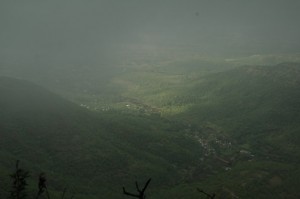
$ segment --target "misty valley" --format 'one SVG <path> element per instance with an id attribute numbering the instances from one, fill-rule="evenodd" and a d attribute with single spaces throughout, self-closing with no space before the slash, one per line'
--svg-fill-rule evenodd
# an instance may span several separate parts
<path id="1" fill-rule="evenodd" d="M 1 76 L 1 194 L 3 199 L 10 188 L 10 175 L 13 171 L 16 160 L 20 160 L 20 164 L 30 172 L 28 192 L 34 192 L 39 172 L 45 172 L 49 180 L 48 184 L 53 196 L 58 197 L 65 187 L 78 198 L 96 198 L 100 197 L 123 198 L 122 186 L 135 190 L 134 184 L 136 180 L 143 182 L 152 177 L 147 196 L 151 198 L 198 198 L 205 197 L 195 189 L 200 188 L 221 198 L 253 198 L 253 194 L 260 198 L 267 197 L 298 198 L 297 188 L 300 177 L 299 162 L 299 102 L 300 64 L 293 62 L 271 64 L 244 65 L 241 60 L 237 63 L 208 58 L 190 58 L 168 62 L 157 60 L 156 64 L 144 62 L 143 67 L 136 63 L 121 65 L 107 83 L 92 77 L 94 73 L 89 74 L 89 79 L 76 72 L 72 73 L 72 68 L 66 70 L 72 83 L 55 76 L 41 82 L 32 75 L 31 81 Z M 57 82 L 66 81 L 58 85 Z"/>
<path id="2" fill-rule="evenodd" d="M 299 18 L 300 0 L 209 1 L 203 0 L 163 0 L 159 1 L 127 0 L 94 0 L 84 1 L 80 0 L 22 1 L 0 0 L 0 199 L 128 199 L 132 198 L 147 199 L 199 199 L 203 198 L 226 199 L 298 199 L 300 180 L 300 35 Z"/>

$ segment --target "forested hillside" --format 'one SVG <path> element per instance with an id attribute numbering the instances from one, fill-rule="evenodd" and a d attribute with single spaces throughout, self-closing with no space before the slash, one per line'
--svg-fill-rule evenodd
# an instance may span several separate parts
<path id="1" fill-rule="evenodd" d="M 73 100 L 71 102 L 37 85 L 24 80 L 2 77 L 0 86 L 1 132 L 0 148 L 1 162 L 1 197 L 5 197 L 10 186 L 8 174 L 12 172 L 16 160 L 20 160 L 25 169 L 32 171 L 31 175 L 36 178 L 41 171 L 46 172 L 51 192 L 54 196 L 61 193 L 65 187 L 78 198 L 96 198 L 100 197 L 115 198 L 123 198 L 122 185 L 134 189 L 133 185 L 136 180 L 143 182 L 152 177 L 148 198 L 201 198 L 201 194 L 195 188 L 200 187 L 210 193 L 216 193 L 218 198 L 286 198 L 298 198 L 297 188 L 300 177 L 299 163 L 300 95 L 300 65 L 295 63 L 287 63 L 272 65 L 241 66 L 208 62 L 199 62 L 195 61 L 189 62 L 165 63 L 151 71 L 147 66 L 138 68 L 134 67 L 128 68 L 111 78 L 101 92 L 86 92 L 82 98 L 77 98 L 76 92 L 63 96 Z M 31 179 L 29 189 L 34 190 L 34 179 Z M 110 92 L 108 99 L 101 96 Z M 172 69 L 169 64 L 174 64 Z"/>
<path id="2" fill-rule="evenodd" d="M 1 98 L 0 102 L 1 116 L 1 142 L 1 199 L 9 190 L 9 174 L 13 169 L 16 160 L 20 160 L 23 166 L 28 170 L 32 171 L 32 177 L 37 179 L 38 173 L 43 171 L 48 175 L 50 187 L 56 192 L 61 191 L 67 186 L 78 199 L 82 194 L 82 198 L 96 198 L 100 195 L 115 198 L 121 198 L 123 185 L 132 184 L 137 179 L 144 180 L 150 177 L 155 179 L 152 189 L 156 191 L 160 187 L 169 187 L 189 179 L 188 173 L 190 167 L 198 165 L 202 152 L 202 148 L 196 141 L 182 133 L 184 127 L 165 119 L 141 115 L 140 116 L 111 112 L 104 115 L 89 111 L 65 100 L 54 94 L 49 92 L 42 88 L 26 81 L 9 78 L 1 77 Z M 30 184 L 32 190 L 34 185 Z"/>
<path id="3" fill-rule="evenodd" d="M 0 0 L 0 199 L 97 199 L 101 198 L 110 199 L 199 199 L 203 198 L 224 199 L 299 199 L 300 167 L 300 0 L 253 0 L 249 1 L 233 0 L 220 1 L 196 0 L 59 0 L 44 1 L 30 0 Z M 26 183 L 27 198 L 19 197 L 18 191 L 23 190 Z"/>

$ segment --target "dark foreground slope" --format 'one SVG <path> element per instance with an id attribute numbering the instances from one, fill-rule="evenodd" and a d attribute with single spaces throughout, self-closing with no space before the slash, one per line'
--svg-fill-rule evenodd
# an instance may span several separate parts
<path id="1" fill-rule="evenodd" d="M 118 113 L 108 113 L 101 115 L 88 111 L 57 96 L 34 84 L 22 80 L 0 77 L 0 84 L 0 131 L 1 135 L 0 144 L 1 198 L 5 197 L 9 189 L 8 183 L 9 179 L 7 174 L 13 170 L 15 160 L 20 160 L 23 167 L 31 171 L 32 178 L 37 179 L 38 172 L 45 171 L 49 180 L 49 185 L 54 192 L 62 191 L 66 187 L 79 198 L 107 197 L 112 198 L 122 198 L 122 185 L 128 186 L 133 185 L 135 180 L 145 181 L 148 177 L 154 178 L 152 187 L 153 194 L 159 189 L 181 183 L 189 179 L 188 172 L 192 165 L 198 165 L 202 151 L 201 147 L 193 139 L 186 136 L 181 132 L 182 126 L 154 116 L 135 116 Z M 37 185 L 30 184 L 33 189 Z"/>

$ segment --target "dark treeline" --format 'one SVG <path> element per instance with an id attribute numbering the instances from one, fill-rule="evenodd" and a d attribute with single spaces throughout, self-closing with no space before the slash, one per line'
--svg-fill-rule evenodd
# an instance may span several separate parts
<path id="1" fill-rule="evenodd" d="M 42 198 L 53 199 L 50 194 L 48 188 L 47 183 L 47 179 L 45 173 L 40 173 L 39 176 L 37 186 L 37 191 L 36 196 L 30 196 L 27 191 L 27 187 L 28 185 L 27 180 L 30 176 L 30 175 L 29 171 L 27 171 L 19 167 L 19 165 L 20 161 L 18 159 L 16 162 L 15 170 L 11 175 L 10 173 L 10 177 L 12 181 L 11 189 L 9 193 L 8 199 L 23 199 L 32 198 L 37 199 Z M 136 180 L 135 184 L 137 192 L 135 193 L 130 192 L 126 191 L 125 187 L 123 185 L 123 194 L 129 196 L 134 197 L 140 199 L 146 199 L 146 195 L 145 193 L 152 179 L 150 177 L 145 184 L 142 189 L 140 187 L 138 182 Z M 214 193 L 210 194 L 198 188 L 197 189 L 198 191 L 206 196 L 208 197 L 206 198 L 214 199 L 216 195 Z M 60 198 L 63 199 L 73 199 L 75 195 L 71 195 L 70 197 L 65 197 L 66 195 L 67 190 L 68 189 L 64 188 Z"/>

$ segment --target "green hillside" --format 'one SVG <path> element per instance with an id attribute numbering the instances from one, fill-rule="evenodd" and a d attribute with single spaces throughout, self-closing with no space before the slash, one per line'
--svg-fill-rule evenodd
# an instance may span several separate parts
<path id="1" fill-rule="evenodd" d="M 193 122 L 200 122 L 212 123 L 220 127 L 232 137 L 243 143 L 255 143 L 263 142 L 253 147 L 257 149 L 269 144 L 281 151 L 287 151 L 293 148 L 293 155 L 299 154 L 299 136 L 297 132 L 299 130 L 300 112 L 300 82 L 299 78 L 300 74 L 300 64 L 287 63 L 273 66 L 245 66 L 225 72 L 210 75 L 204 78 L 199 79 L 192 89 L 185 92 L 181 95 L 188 98 L 192 93 L 191 100 L 191 106 L 188 110 L 173 116 Z"/>
<path id="2" fill-rule="evenodd" d="M 207 183 L 219 190 L 228 194 L 228 190 L 241 198 L 253 198 L 254 195 L 259 198 L 298 198 L 297 186 L 300 182 L 299 170 L 300 146 L 299 138 L 300 124 L 300 64 L 290 63 L 285 63 L 272 66 L 243 66 L 229 71 L 212 74 L 194 81 L 192 88 L 187 90 L 181 94 L 182 98 L 174 102 L 178 107 L 181 103 L 180 100 L 189 100 L 189 108 L 179 113 L 175 113 L 170 117 L 178 119 L 184 120 L 192 124 L 209 127 L 209 132 L 218 132 L 224 136 L 228 136 L 233 140 L 232 144 L 237 147 L 235 153 L 227 153 L 221 150 L 216 153 L 227 160 L 231 160 L 232 166 L 229 173 L 213 176 Z"/>
<path id="3" fill-rule="evenodd" d="M 214 70 L 207 70 L 209 67 L 203 67 L 204 63 L 198 62 L 198 69 L 194 66 L 192 71 L 182 63 L 178 67 L 185 71 L 180 75 L 174 73 L 175 69 L 166 73 L 151 74 L 135 72 L 143 76 L 138 80 L 132 77 L 141 77 L 136 74 L 127 74 L 126 80 L 131 87 L 127 87 L 124 95 L 133 96 L 150 107 L 155 107 L 164 117 L 186 123 L 193 127 L 191 135 L 206 145 L 205 156 L 216 159 L 206 164 L 212 167 L 222 167 L 228 172 L 213 174 L 207 179 L 203 180 L 198 186 L 213 190 L 218 190 L 219 195 L 228 198 L 234 198 L 235 195 L 242 198 L 253 198 L 253 194 L 259 198 L 298 198 L 297 187 L 300 178 L 299 173 L 300 144 L 299 140 L 300 120 L 300 63 L 287 63 L 271 65 L 227 67 L 225 66 L 211 67 Z M 192 191 L 189 186 L 180 191 L 175 191 L 175 195 Z M 135 87 L 139 89 L 130 89 Z M 222 164 L 217 166 L 218 162 Z"/>
<path id="4" fill-rule="evenodd" d="M 299 198 L 296 192 L 299 176 L 299 129 L 300 86 L 299 81 L 300 65 L 296 63 L 286 63 L 274 65 L 260 65 L 254 66 L 250 65 L 238 66 L 223 65 L 218 62 L 199 62 L 195 61 L 182 61 L 159 65 L 153 71 L 153 67 L 147 67 L 133 68 L 120 75 L 113 80 L 114 84 L 122 88 L 117 99 L 109 105 L 114 109 L 130 112 L 159 115 L 163 117 L 189 126 L 185 132 L 200 142 L 204 149 L 204 155 L 202 159 L 205 163 L 205 167 L 209 167 L 216 175 L 210 173 L 209 178 L 201 179 L 199 186 L 218 191 L 220 195 L 233 194 L 243 198 L 250 198 L 254 195 L 260 198 L 272 198 L 276 196 L 280 198 Z M 176 188 L 175 195 L 190 192 L 192 188 L 188 187 L 184 189 Z M 193 176 L 200 175 L 194 172 Z M 196 192 L 194 198 L 198 197 Z M 221 173 L 220 169 L 226 172 Z"/>
<path id="5" fill-rule="evenodd" d="M 7 174 L 11 172 L 16 159 L 20 159 L 25 168 L 32 171 L 32 176 L 37 176 L 40 171 L 47 172 L 51 189 L 54 194 L 62 191 L 65 186 L 79 198 L 99 198 L 99 196 L 109 198 L 123 198 L 121 186 L 134 190 L 134 180 L 145 181 L 151 176 L 153 180 L 149 188 L 149 198 L 200 198 L 204 196 L 195 190 L 199 187 L 211 193 L 216 193 L 218 198 L 299 198 L 298 187 L 300 176 L 300 142 L 299 138 L 300 122 L 300 64 L 294 63 L 255 66 L 249 65 L 240 66 L 216 61 L 189 60 L 160 63 L 154 68 L 147 65 L 142 67 L 128 67 L 114 76 L 99 89 L 96 84 L 89 84 L 88 92 L 79 94 L 72 90 L 64 95 L 76 103 L 70 102 L 34 84 L 23 80 L 1 77 L 0 91 L 1 95 L 0 104 L 1 131 L 0 149 L 1 163 L 0 168 L 2 197 L 8 189 L 9 178 Z"/>
<path id="6" fill-rule="evenodd" d="M 198 165 L 203 150 L 198 143 L 181 132 L 183 126 L 155 116 L 132 115 L 110 112 L 105 115 L 88 111 L 57 96 L 40 87 L 26 81 L 2 77 L 0 90 L 1 96 L 0 104 L 1 116 L 0 126 L 1 138 L 0 145 L 2 194 L 1 199 L 8 190 L 8 176 L 2 176 L 13 170 L 15 160 L 21 160 L 22 165 L 32 172 L 32 176 L 36 178 L 39 172 L 43 171 L 48 173 L 49 183 L 54 191 L 62 191 L 66 185 L 79 199 L 81 194 L 85 198 L 92 198 L 100 195 L 105 197 L 118 198 L 122 196 L 122 185 L 132 185 L 135 180 L 145 180 L 151 176 L 155 183 L 151 186 L 153 191 L 161 187 L 169 187 L 189 179 L 188 173 L 190 167 Z"/>

